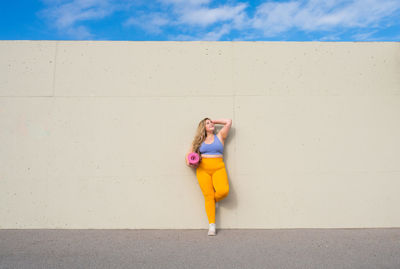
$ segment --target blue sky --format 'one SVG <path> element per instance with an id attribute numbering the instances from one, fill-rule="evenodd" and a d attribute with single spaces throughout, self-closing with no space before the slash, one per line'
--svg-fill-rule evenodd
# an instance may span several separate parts
<path id="1" fill-rule="evenodd" d="M 48 0 L 32 1 L 23 0 L 19 1 L 0 1 L 1 20 L 0 40 L 110 40 L 161 41 L 400 41 L 400 0 L 318 0 L 258 1 L 166 0 L 113 0 Z"/>

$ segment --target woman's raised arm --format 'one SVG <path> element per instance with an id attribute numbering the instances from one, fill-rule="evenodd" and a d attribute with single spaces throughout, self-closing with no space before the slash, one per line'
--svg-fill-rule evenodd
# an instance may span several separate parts
<path id="1" fill-rule="evenodd" d="M 218 120 L 213 120 L 211 121 L 215 124 L 224 124 L 224 126 L 219 132 L 224 140 L 227 138 L 229 131 L 232 125 L 232 119 L 222 119 Z"/>

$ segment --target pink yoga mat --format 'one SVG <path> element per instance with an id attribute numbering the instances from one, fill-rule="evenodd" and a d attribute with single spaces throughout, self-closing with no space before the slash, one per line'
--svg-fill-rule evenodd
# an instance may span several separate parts
<path id="1" fill-rule="evenodd" d="M 198 154 L 194 152 L 190 153 L 188 156 L 188 160 L 190 164 L 197 164 L 199 162 L 199 158 L 200 159 Z"/>

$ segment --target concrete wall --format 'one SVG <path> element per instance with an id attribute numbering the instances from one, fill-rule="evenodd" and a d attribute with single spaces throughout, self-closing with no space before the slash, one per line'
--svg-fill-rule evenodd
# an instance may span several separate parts
<path id="1" fill-rule="evenodd" d="M 209 228 L 203 198 L 194 170 L 186 166 L 184 158 L 192 140 L 198 123 L 204 117 L 233 119 L 232 129 L 225 145 L 224 157 L 230 183 L 230 194 L 220 205 L 216 218 L 217 228 L 323 228 L 400 227 L 400 42 L 160 42 L 90 41 L 0 41 L 0 228 L 138 228 L 155 229 Z"/>

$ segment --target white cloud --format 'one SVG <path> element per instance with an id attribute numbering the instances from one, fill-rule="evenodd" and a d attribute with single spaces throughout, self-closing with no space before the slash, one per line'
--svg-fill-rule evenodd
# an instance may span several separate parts
<path id="1" fill-rule="evenodd" d="M 158 34 L 162 32 L 162 31 L 161 27 L 170 23 L 169 18 L 162 13 L 156 12 L 152 12 L 154 13 L 146 14 L 142 14 L 135 17 L 131 17 L 124 22 L 122 26 L 130 26 L 132 25 L 139 26 L 147 31 L 151 33 Z"/>
<path id="2" fill-rule="evenodd" d="M 109 16 L 117 10 L 127 6 L 123 4 L 106 0 L 74 0 L 70 1 L 60 0 L 42 0 L 48 7 L 38 12 L 37 15 L 42 18 L 48 21 L 50 26 L 55 28 L 61 32 L 67 34 L 72 37 L 81 39 L 86 38 L 91 38 L 95 37 L 90 32 L 88 28 L 77 24 L 84 21 L 97 20 L 103 19 L 108 16 Z"/>
<path id="3" fill-rule="evenodd" d="M 193 6 L 191 7 L 199 6 L 207 4 L 208 4 L 213 0 L 159 0 L 157 1 L 163 4 L 170 4 L 174 5 L 178 7 L 184 7 Z"/>
<path id="4" fill-rule="evenodd" d="M 366 40 L 370 38 L 373 34 L 377 32 L 377 30 L 374 31 L 361 33 L 354 34 L 352 37 L 357 40 Z"/>
<path id="5" fill-rule="evenodd" d="M 168 35 L 168 40 L 173 41 L 198 41 L 198 37 L 194 36 L 181 34 L 176 34 L 178 35 Z"/>
<path id="6" fill-rule="evenodd" d="M 175 0 L 158 0 L 164 4 L 168 4 L 172 5 L 173 13 L 169 15 L 176 17 L 173 21 L 172 25 L 184 25 L 204 27 L 222 22 L 231 24 L 231 27 L 218 29 L 207 34 L 202 38 L 215 38 L 220 31 L 221 36 L 234 29 L 246 31 L 252 30 L 261 31 L 264 37 L 272 37 L 291 30 L 299 30 L 307 32 L 320 31 L 333 31 L 339 27 L 344 28 L 371 27 L 378 27 L 381 21 L 394 12 L 400 9 L 400 0 L 294 0 L 283 2 L 266 1 L 257 7 L 253 17 L 249 17 L 245 10 L 249 5 L 246 3 L 239 3 L 212 8 L 208 7 L 210 0 L 195 0 L 191 1 Z M 334 40 L 338 37 L 334 35 L 329 35 L 324 38 Z"/>
<path id="7" fill-rule="evenodd" d="M 306 1 L 275 2 L 268 2 L 263 4 L 258 7 L 254 17 L 251 19 L 253 27 L 264 31 L 266 35 L 273 36 L 278 34 L 295 28 L 305 31 L 316 31 L 331 30 L 337 27 L 343 27 L 347 28 L 372 26 L 377 27 L 380 21 L 393 13 L 400 8 L 400 1 L 396 0 L 374 0 L 332 1 L 314 0 Z"/>
<path id="8" fill-rule="evenodd" d="M 78 26 L 76 27 L 70 27 L 66 29 L 68 35 L 74 37 L 74 39 L 81 40 L 93 39 L 94 37 L 86 27 L 82 26 Z"/>
<path id="9" fill-rule="evenodd" d="M 133 16 L 123 23 L 124 26 L 134 25 L 153 33 L 161 33 L 161 26 L 166 26 L 177 27 L 184 26 L 186 30 L 191 30 L 196 31 L 198 26 L 202 28 L 221 22 L 227 22 L 227 24 L 207 33 L 204 36 L 196 38 L 201 40 L 205 39 L 210 40 L 215 40 L 230 32 L 232 28 L 242 29 L 247 24 L 248 20 L 247 16 L 244 10 L 249 5 L 246 3 L 239 3 L 235 5 L 224 5 L 213 8 L 208 7 L 211 1 L 212 0 L 158 0 L 158 2 L 170 8 L 171 12 L 166 13 L 154 12 L 137 16 Z M 191 40 L 195 38 L 193 35 L 181 34 L 174 35 L 177 40 Z M 168 38 L 174 38 L 171 34 Z M 191 28 L 186 28 L 187 26 L 191 26 Z"/>
<path id="10" fill-rule="evenodd" d="M 340 39 L 339 35 L 335 34 L 331 34 L 333 35 L 327 35 L 313 41 L 329 41 L 340 40 Z"/>
<path id="11" fill-rule="evenodd" d="M 285 31 L 296 25 L 293 18 L 299 10 L 300 3 L 294 2 L 285 2 L 281 3 L 269 2 L 259 6 L 253 19 L 252 20 L 252 24 L 253 28 L 263 30 L 266 36 L 272 36 L 280 32 Z"/>
<path id="12" fill-rule="evenodd" d="M 208 33 L 202 37 L 202 40 L 215 41 L 219 40 L 222 36 L 229 33 L 231 29 L 230 25 L 229 24 L 225 24 L 217 30 Z"/>
<path id="13" fill-rule="evenodd" d="M 199 39 L 217 40 L 235 30 L 241 31 L 244 39 L 281 36 L 286 32 L 294 30 L 307 32 L 330 31 L 319 40 L 335 40 L 339 38 L 338 32 L 350 29 L 367 28 L 365 32 L 361 32 L 352 36 L 357 39 L 370 38 L 367 34 L 379 27 L 385 27 L 394 21 L 392 15 L 400 11 L 400 0 L 290 0 L 283 2 L 268 0 L 256 7 L 253 15 L 247 12 L 250 1 L 236 2 L 241 0 L 230 0 L 228 4 L 211 7 L 212 0 L 157 0 L 149 3 L 143 0 L 128 1 L 127 0 L 41 0 L 49 7 L 39 12 L 40 16 L 48 20 L 53 27 L 72 36 L 83 38 L 92 38 L 89 28 L 80 25 L 86 21 L 100 20 L 112 15 L 115 11 L 122 10 L 132 13 L 121 25 L 139 27 L 150 33 L 161 34 L 166 27 L 170 27 L 177 31 L 175 38 L 193 40 L 197 35 Z M 133 6 L 141 7 L 145 6 L 150 9 L 146 12 L 129 8 Z M 202 33 L 205 27 L 215 28 L 204 34 Z M 158 3 L 157 10 L 151 8 Z M 174 38 L 170 34 L 168 38 Z"/>
<path id="14" fill-rule="evenodd" d="M 69 27 L 80 21 L 98 19 L 104 18 L 106 16 L 111 14 L 113 9 L 111 5 L 105 0 L 73 0 L 75 1 L 68 2 L 61 5 L 50 6 L 50 7 L 42 11 L 41 10 L 41 15 L 45 16 L 53 21 L 57 27 L 62 28 Z"/>
<path id="15" fill-rule="evenodd" d="M 214 8 L 201 7 L 195 8 L 191 8 L 183 9 L 181 14 L 180 14 L 178 19 L 181 24 L 207 26 L 214 23 L 222 21 L 233 20 L 242 13 L 247 6 L 246 4 L 239 4 L 235 6 L 231 6 L 225 5 L 220 7 Z"/>

